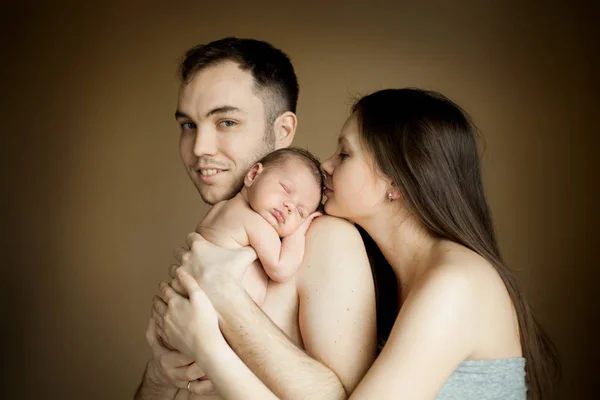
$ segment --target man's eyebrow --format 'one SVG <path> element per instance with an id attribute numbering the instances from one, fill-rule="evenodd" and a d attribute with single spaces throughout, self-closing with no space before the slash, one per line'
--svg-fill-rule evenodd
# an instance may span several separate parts
<path id="1" fill-rule="evenodd" d="M 241 113 L 246 114 L 245 112 L 238 108 L 233 106 L 220 106 L 215 108 L 214 108 L 207 113 L 206 116 L 207 117 L 217 114 Z"/>
<path id="2" fill-rule="evenodd" d="M 219 106 L 212 109 L 206 113 L 205 117 L 209 117 L 213 115 L 224 114 L 238 113 L 247 114 L 239 108 L 232 106 Z M 178 109 L 175 113 L 175 118 L 178 119 L 178 118 L 193 119 L 189 115 L 184 112 Z"/>
<path id="3" fill-rule="evenodd" d="M 175 118 L 178 119 L 180 118 L 191 119 L 187 114 L 179 110 L 176 110 L 175 114 Z"/>

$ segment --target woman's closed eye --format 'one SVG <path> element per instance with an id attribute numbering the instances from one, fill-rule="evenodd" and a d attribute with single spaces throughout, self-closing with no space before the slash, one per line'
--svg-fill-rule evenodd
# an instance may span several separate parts
<path id="1" fill-rule="evenodd" d="M 342 160 L 347 159 L 345 158 L 349 157 L 349 155 L 345 153 L 341 152 L 338 155 L 339 159 Z"/>

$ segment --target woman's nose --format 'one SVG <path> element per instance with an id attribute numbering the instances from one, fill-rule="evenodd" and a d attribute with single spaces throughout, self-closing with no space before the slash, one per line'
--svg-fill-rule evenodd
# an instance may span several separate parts
<path id="1" fill-rule="evenodd" d="M 321 164 L 321 168 L 324 173 L 330 176 L 332 175 L 333 169 L 332 157 L 331 157 L 322 163 Z"/>

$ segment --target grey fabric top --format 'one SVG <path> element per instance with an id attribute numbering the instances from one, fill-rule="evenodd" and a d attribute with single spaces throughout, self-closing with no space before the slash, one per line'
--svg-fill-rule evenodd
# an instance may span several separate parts
<path id="1" fill-rule="evenodd" d="M 490 360 L 470 360 L 462 362 L 451 375 L 438 394 L 435 400 L 526 400 L 525 363 L 525 359 L 521 357 Z"/>

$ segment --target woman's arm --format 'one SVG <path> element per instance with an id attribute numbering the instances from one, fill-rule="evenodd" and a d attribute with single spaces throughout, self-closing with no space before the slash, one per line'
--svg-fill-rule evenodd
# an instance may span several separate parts
<path id="1" fill-rule="evenodd" d="M 379 356 L 351 396 L 351 400 L 372 399 L 434 399 L 441 388 L 458 365 L 472 354 L 478 335 L 478 322 L 481 318 L 482 303 L 486 295 L 482 293 L 478 278 L 474 278 L 468 268 L 453 266 L 438 266 L 421 279 L 419 286 L 414 288 L 403 305 L 387 342 Z"/>
<path id="2" fill-rule="evenodd" d="M 371 269 L 359 234 L 350 223 L 331 217 L 320 217 L 312 223 L 307 236 L 307 248 L 303 263 L 296 278 L 297 292 L 299 299 L 298 322 L 306 352 L 299 349 L 290 340 L 249 297 L 238 283 L 247 265 L 231 260 L 239 250 L 234 251 L 218 248 L 195 234 L 189 234 L 187 241 L 190 250 L 181 252 L 181 266 L 192 273 L 219 313 L 219 324 L 229 344 L 254 374 L 282 399 L 308 398 L 330 400 L 345 399 L 354 389 L 373 361 L 376 351 L 375 297 Z"/>

